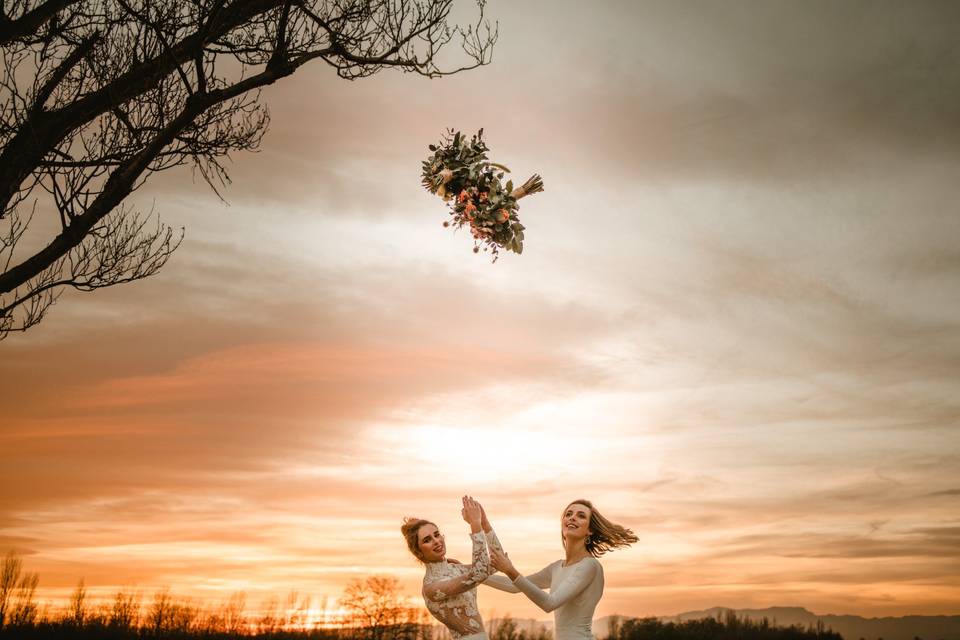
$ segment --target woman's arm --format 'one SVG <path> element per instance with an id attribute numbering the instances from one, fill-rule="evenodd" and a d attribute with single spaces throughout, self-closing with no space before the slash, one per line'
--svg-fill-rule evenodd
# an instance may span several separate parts
<path id="1" fill-rule="evenodd" d="M 514 585 L 512 581 L 503 576 L 491 575 L 482 583 L 488 586 L 511 593 L 520 593 L 519 589 Z M 483 527 L 488 547 L 491 553 L 497 552 L 504 553 L 502 546 L 494 531 L 484 515 Z M 494 567 L 490 573 L 494 573 L 498 570 Z"/>
<path id="2" fill-rule="evenodd" d="M 464 496 L 462 514 L 465 521 L 471 525 L 472 555 L 472 563 L 465 567 L 466 571 L 461 575 L 448 579 L 424 584 L 424 595 L 431 600 L 440 601 L 473 588 L 487 578 L 492 570 L 485 535 L 482 530 L 482 509 L 479 504 L 469 496 Z"/>
<path id="3" fill-rule="evenodd" d="M 472 547 L 472 564 L 465 566 L 466 570 L 462 575 L 447 579 L 424 584 L 423 595 L 431 600 L 439 602 L 449 597 L 468 591 L 488 578 L 491 572 L 491 567 L 485 538 L 482 532 L 471 533 Z"/>
<path id="4" fill-rule="evenodd" d="M 517 592 L 515 581 L 520 575 L 513 565 L 507 554 L 500 547 L 490 548 L 491 563 L 496 570 L 503 571 L 506 577 L 506 582 L 499 579 L 488 585 L 510 592 Z M 554 567 L 561 561 L 557 561 L 526 577 L 528 581 L 541 588 L 546 588 L 550 586 Z"/>
<path id="5" fill-rule="evenodd" d="M 495 532 L 491 529 L 484 529 L 484 533 L 488 546 L 493 550 L 497 550 L 503 552 L 502 546 Z"/>
<path id="6" fill-rule="evenodd" d="M 484 580 L 483 584 L 505 592 L 514 593 L 520 593 L 521 591 L 512 580 L 505 576 L 493 575 Z M 535 573 L 527 576 L 525 578 L 535 585 L 542 588 L 548 588 L 550 585 L 554 562 Z M 497 552 L 493 549 L 492 554 Z"/>
<path id="7" fill-rule="evenodd" d="M 520 590 L 514 585 L 512 581 L 504 576 L 498 575 L 491 575 L 481 584 L 503 591 L 510 593 L 520 593 Z"/>
<path id="8" fill-rule="evenodd" d="M 484 509 L 480 505 L 481 515 L 481 527 L 486 537 L 487 543 L 490 548 L 498 550 L 502 552 L 503 549 L 498 538 L 490 523 Z"/>
<path id="9" fill-rule="evenodd" d="M 548 594 L 531 581 L 522 576 L 517 576 L 513 582 L 527 597 L 545 612 L 551 612 L 582 592 L 595 578 L 600 569 L 597 561 L 590 557 L 580 561 L 571 573 L 554 589 Z"/>
<path id="10" fill-rule="evenodd" d="M 481 508 L 482 517 L 481 523 L 490 551 L 492 564 L 494 558 L 499 557 L 506 558 L 506 554 L 482 507 Z M 492 575 L 482 583 L 487 586 L 510 593 L 521 593 L 513 582 L 508 577 Z M 539 571 L 527 577 L 531 582 L 544 588 L 549 586 L 552 573 L 551 569 L 552 565 L 548 565 Z M 492 572 L 496 572 L 497 568 L 495 564 Z"/>

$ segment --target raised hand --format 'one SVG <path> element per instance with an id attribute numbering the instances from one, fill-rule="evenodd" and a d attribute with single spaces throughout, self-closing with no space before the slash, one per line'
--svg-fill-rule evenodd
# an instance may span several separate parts
<path id="1" fill-rule="evenodd" d="M 481 512 L 481 526 L 484 532 L 489 532 L 493 529 L 482 506 L 478 503 L 476 503 L 480 506 Z"/>
<path id="2" fill-rule="evenodd" d="M 464 520 L 471 525 L 472 532 L 478 532 L 481 530 L 482 518 L 482 509 L 479 503 L 469 496 L 462 496 L 463 507 L 461 513 Z"/>

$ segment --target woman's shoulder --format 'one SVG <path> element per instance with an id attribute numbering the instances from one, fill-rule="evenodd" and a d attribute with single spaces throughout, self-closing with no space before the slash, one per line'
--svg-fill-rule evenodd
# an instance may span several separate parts
<path id="1" fill-rule="evenodd" d="M 593 573 L 594 579 L 602 582 L 605 578 L 604 577 L 604 571 L 603 566 L 599 559 L 595 557 L 591 556 L 589 560 L 593 569 Z"/>
<path id="2" fill-rule="evenodd" d="M 598 580 L 602 581 L 604 576 L 602 564 L 596 557 L 588 556 L 581 560 L 574 565 L 572 570 L 574 574 L 587 578 L 594 581 Z"/>
<path id="3" fill-rule="evenodd" d="M 466 566 L 452 559 L 447 558 L 445 561 L 433 563 L 427 563 L 425 573 L 423 580 L 424 585 L 437 581 L 461 575 L 467 570 Z"/>

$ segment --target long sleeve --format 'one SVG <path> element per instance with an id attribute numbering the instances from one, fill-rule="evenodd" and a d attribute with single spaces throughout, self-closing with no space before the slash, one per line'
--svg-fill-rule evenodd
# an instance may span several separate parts
<path id="1" fill-rule="evenodd" d="M 504 576 L 495 575 L 491 575 L 482 583 L 488 586 L 504 591 L 512 593 L 519 593 L 519 589 L 517 589 L 509 579 Z M 502 546 L 494 530 L 484 532 L 487 543 L 489 549 L 491 549 L 503 552 Z M 495 567 L 490 574 L 496 573 Z"/>
<path id="2" fill-rule="evenodd" d="M 472 564 L 468 566 L 466 572 L 452 578 L 429 583 L 424 585 L 424 596 L 431 600 L 438 602 L 450 597 L 467 591 L 487 579 L 491 572 L 492 568 L 484 534 L 480 532 L 471 534 L 472 544 Z"/>
<path id="3" fill-rule="evenodd" d="M 481 584 L 503 591 L 510 593 L 520 593 L 520 591 L 508 577 L 500 575 L 493 575 L 495 576 L 490 576 Z"/>
<path id="4" fill-rule="evenodd" d="M 488 532 L 484 532 L 485 537 L 489 548 L 497 550 L 503 552 L 502 546 L 494 530 L 492 529 Z"/>
<path id="5" fill-rule="evenodd" d="M 505 592 L 514 593 L 522 592 L 515 583 L 505 576 L 496 575 L 488 577 L 483 584 Z M 538 587 L 547 589 L 550 585 L 552 573 L 555 562 L 548 565 L 536 573 L 526 576 L 526 580 Z"/>
<path id="6" fill-rule="evenodd" d="M 586 558 L 578 563 L 574 569 L 556 588 L 552 588 L 549 594 L 543 591 L 541 586 L 526 577 L 520 576 L 514 581 L 515 586 L 521 591 L 533 602 L 545 612 L 551 612 L 582 592 L 595 578 L 599 569 L 599 564 L 593 558 Z"/>

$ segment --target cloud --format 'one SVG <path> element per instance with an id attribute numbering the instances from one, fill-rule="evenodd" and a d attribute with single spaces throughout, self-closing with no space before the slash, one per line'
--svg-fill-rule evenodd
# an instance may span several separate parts
<path id="1" fill-rule="evenodd" d="M 225 191 L 230 202 L 266 206 L 316 205 L 336 214 L 370 217 L 388 216 L 398 202 L 428 202 L 418 185 L 419 161 L 447 125 L 469 131 L 485 127 L 497 160 L 525 172 L 541 171 L 549 187 L 578 178 L 617 183 L 720 178 L 749 181 L 832 183 L 840 173 L 874 179 L 909 156 L 912 160 L 953 158 L 960 149 L 960 137 L 954 134 L 952 106 L 960 94 L 960 77 L 950 25 L 957 8 L 937 3 L 877 10 L 872 3 L 847 3 L 841 8 L 823 2 L 818 10 L 801 10 L 785 2 L 719 10 L 706 6 L 680 8 L 656 2 L 638 4 L 623 3 L 617 11 L 582 12 L 578 6 L 566 5 L 576 22 L 559 21 L 535 33 L 503 33 L 496 65 L 434 82 L 386 71 L 356 83 L 341 82 L 323 65 L 310 66 L 264 92 L 262 100 L 271 107 L 272 123 L 261 153 L 238 155 L 229 167 L 235 183 Z M 207 191 L 182 170 L 152 180 L 148 192 L 164 199 L 179 191 L 194 197 Z M 534 7 L 503 9 L 503 25 L 544 18 Z M 463 97 L 492 82 L 502 87 L 503 101 L 464 101 Z M 559 41 L 580 41 L 584 37 L 606 37 L 612 47 L 557 47 Z M 538 74 L 523 71 L 538 62 Z"/>
<path id="2" fill-rule="evenodd" d="M 949 490 L 937 491 L 925 495 L 935 497 L 945 496 L 944 497 L 960 495 L 960 489 L 950 489 Z"/>
<path id="3" fill-rule="evenodd" d="M 756 3 L 730 8 L 623 2 L 589 12 L 574 4 L 506 6 L 497 65 L 437 82 L 387 74 L 344 84 L 318 66 L 264 92 L 275 118 L 262 153 L 236 157 L 227 208 L 183 172 L 156 176 L 135 198 L 144 209 L 155 200 L 165 222 L 187 226 L 187 240 L 161 274 L 144 282 L 85 295 L 67 293 L 42 326 L 3 343 L 0 440 L 0 544 L 23 549 L 53 595 L 85 576 L 94 590 L 131 582 L 206 594 L 321 589 L 334 594 L 349 577 L 376 570 L 396 573 L 414 594 L 419 574 L 396 533 L 402 515 L 426 515 L 448 530 L 457 555 L 467 548 L 456 505 L 462 491 L 481 490 L 504 540 L 530 569 L 559 557 L 555 515 L 566 501 L 585 495 L 639 535 L 641 543 L 605 558 L 609 588 L 599 611 L 658 614 L 724 603 L 740 607 L 787 603 L 870 612 L 945 611 L 953 600 L 957 453 L 952 430 L 958 414 L 957 276 L 953 112 L 958 86 L 951 3 L 908 5 Z M 471 254 L 469 239 L 440 228 L 444 207 L 418 186 L 419 158 L 448 124 L 469 131 L 484 126 L 498 161 L 545 176 L 548 191 L 522 204 L 528 250 L 493 264 Z M 488 605 L 524 613 L 523 604 L 491 594 Z"/>

